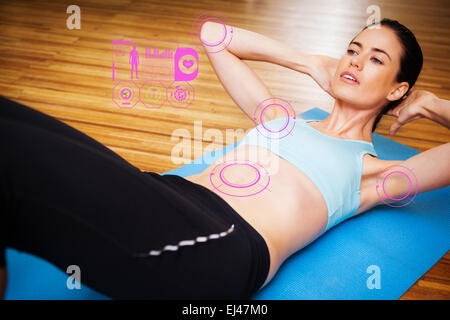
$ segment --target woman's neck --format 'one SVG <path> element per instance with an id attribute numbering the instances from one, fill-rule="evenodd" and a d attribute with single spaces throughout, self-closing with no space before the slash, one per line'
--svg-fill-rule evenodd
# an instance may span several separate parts
<path id="1" fill-rule="evenodd" d="M 365 109 L 357 108 L 354 106 L 349 105 L 339 100 L 336 100 L 331 113 L 328 117 L 320 121 L 320 125 L 316 127 L 321 129 L 322 132 L 328 135 L 343 139 L 361 140 L 369 142 L 372 142 L 372 128 L 377 115 L 380 111 L 380 108 L 369 108 Z"/>

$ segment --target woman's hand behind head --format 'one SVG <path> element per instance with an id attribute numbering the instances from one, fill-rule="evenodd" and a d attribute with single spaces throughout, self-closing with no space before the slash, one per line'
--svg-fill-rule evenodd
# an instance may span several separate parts
<path id="1" fill-rule="evenodd" d="M 392 109 L 385 114 L 397 117 L 397 119 L 390 128 L 390 135 L 395 135 L 398 129 L 405 124 L 414 120 L 426 117 L 426 108 L 432 104 L 437 97 L 432 93 L 428 91 L 422 90 L 415 90 L 408 94 L 407 98 L 402 101 L 399 105 Z"/>
<path id="2" fill-rule="evenodd" d="M 326 56 L 320 55 L 313 55 L 311 60 L 312 64 L 310 74 L 309 74 L 316 83 L 325 91 L 333 97 L 334 97 L 331 87 L 331 82 L 334 75 L 336 71 L 339 61 L 338 59 Z"/>

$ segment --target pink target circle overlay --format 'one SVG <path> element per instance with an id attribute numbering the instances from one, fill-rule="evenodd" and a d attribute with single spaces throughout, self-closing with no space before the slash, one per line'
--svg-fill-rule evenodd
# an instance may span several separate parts
<path id="1" fill-rule="evenodd" d="M 200 50 L 202 50 L 208 53 L 216 53 L 222 51 L 227 48 L 230 44 L 233 36 L 233 28 L 230 22 L 226 16 L 218 12 L 214 11 L 208 11 L 198 16 L 194 21 L 191 28 L 191 38 L 196 47 Z M 214 21 L 222 25 L 224 29 L 224 34 L 221 40 L 216 43 L 209 43 L 201 39 L 200 31 L 203 24 L 208 21 Z M 223 48 L 218 46 L 223 44 Z"/>
<path id="2" fill-rule="evenodd" d="M 402 207 L 407 205 L 413 201 L 418 192 L 418 188 L 417 179 L 413 171 L 405 166 L 399 165 L 392 165 L 383 170 L 383 172 L 378 175 L 376 184 L 376 188 L 377 194 L 380 200 L 384 203 L 392 207 Z M 386 183 L 395 175 L 401 175 L 407 178 L 409 185 L 409 190 L 405 195 L 400 198 L 394 198 L 389 195 L 386 190 Z M 382 195 L 393 201 L 399 202 L 394 204 L 386 202 Z M 407 201 L 402 201 L 408 198 L 408 197 L 412 197 Z M 396 166 L 399 170 L 393 170 Z"/>
<path id="3" fill-rule="evenodd" d="M 257 131 L 266 138 L 273 139 L 281 139 L 290 134 L 294 127 L 296 122 L 296 115 L 294 110 L 289 102 L 280 98 L 270 98 L 265 100 L 264 100 L 258 105 L 253 114 L 252 119 L 254 121 Z M 263 119 L 270 119 L 269 114 L 273 109 L 278 109 L 283 116 L 273 120 L 268 121 Z"/>
<path id="4" fill-rule="evenodd" d="M 120 90 L 120 97 L 125 100 L 129 100 L 133 98 L 134 97 L 134 93 L 132 88 L 129 87 L 125 87 Z"/>
<path id="5" fill-rule="evenodd" d="M 408 197 L 411 193 L 412 187 L 412 183 L 410 178 L 404 173 L 400 171 L 394 171 L 390 173 L 383 179 L 383 181 L 382 186 L 384 194 L 390 199 L 396 201 L 400 201 Z M 401 174 L 407 178 L 409 182 L 409 190 L 407 194 L 401 198 L 393 198 L 389 196 L 385 189 L 385 185 L 388 177 L 396 173 Z"/>
<path id="6" fill-rule="evenodd" d="M 205 45 L 210 47 L 214 47 L 219 45 L 225 41 L 227 34 L 226 24 L 221 20 L 217 18 L 214 18 L 210 17 L 212 18 L 207 18 L 203 20 L 202 20 L 197 29 L 197 35 L 201 43 Z M 212 44 L 208 43 L 202 39 L 201 40 L 200 33 L 201 28 L 206 21 L 212 21 L 210 20 L 214 20 L 222 24 L 222 26 L 224 29 L 224 33 L 223 37 L 219 42 Z"/>
<path id="7" fill-rule="evenodd" d="M 230 196 L 239 197 L 249 197 L 257 194 L 267 189 L 270 182 L 270 176 L 268 171 L 261 165 L 250 161 L 226 161 L 215 166 L 210 173 L 210 182 L 213 188 L 222 193 Z M 236 175 L 229 177 L 233 175 L 232 171 L 238 169 L 244 170 L 245 174 L 244 180 L 242 174 L 236 179 Z M 234 180 L 240 180 L 238 181 L 232 181 Z"/>

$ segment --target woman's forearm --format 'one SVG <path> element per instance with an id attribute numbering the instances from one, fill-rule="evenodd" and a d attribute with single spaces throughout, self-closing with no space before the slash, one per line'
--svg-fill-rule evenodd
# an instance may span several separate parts
<path id="1" fill-rule="evenodd" d="M 450 129 L 450 101 L 436 97 L 431 104 L 424 106 L 424 116 Z"/>
<path id="2" fill-rule="evenodd" d="M 226 49 L 241 59 L 259 61 L 263 61 L 280 65 L 302 73 L 309 74 L 312 64 L 312 55 L 303 53 L 298 49 L 280 41 L 276 40 L 255 32 L 236 27 L 233 27 L 233 33 L 232 40 Z M 210 24 L 206 28 L 210 29 L 212 33 L 219 34 L 223 33 L 223 25 L 212 22 L 208 22 L 204 25 Z M 228 25 L 227 30 L 232 29 Z"/>

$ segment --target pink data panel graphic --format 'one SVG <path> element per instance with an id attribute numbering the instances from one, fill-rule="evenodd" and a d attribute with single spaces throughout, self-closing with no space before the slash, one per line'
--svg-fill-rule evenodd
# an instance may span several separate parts
<path id="1" fill-rule="evenodd" d="M 166 103 L 175 108 L 187 108 L 194 100 L 194 89 L 189 82 L 195 79 L 198 74 L 198 53 L 192 48 L 179 47 L 178 41 L 142 40 L 121 40 L 112 42 L 112 79 L 113 83 L 112 98 L 113 102 L 121 108 L 133 108 L 136 104 L 141 103 L 148 108 L 160 108 Z"/>

